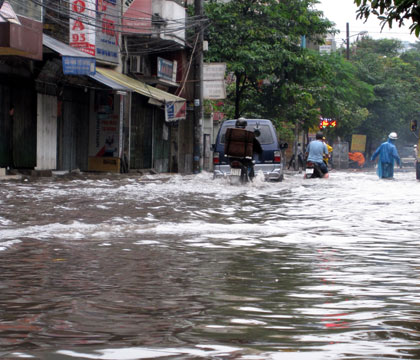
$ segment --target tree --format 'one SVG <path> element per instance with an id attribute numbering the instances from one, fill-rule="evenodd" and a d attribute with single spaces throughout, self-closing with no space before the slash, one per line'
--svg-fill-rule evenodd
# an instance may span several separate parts
<path id="1" fill-rule="evenodd" d="M 322 56 L 326 69 L 323 73 L 322 82 L 325 84 L 318 96 L 317 100 L 323 116 L 337 120 L 338 124 L 336 128 L 331 130 L 332 135 L 348 138 L 358 126 L 364 122 L 367 118 L 369 113 L 368 106 L 374 99 L 373 87 L 358 77 L 358 68 L 339 54 L 334 54 Z"/>
<path id="2" fill-rule="evenodd" d="M 401 140 L 412 141 L 409 129 L 410 120 L 417 118 L 420 113 L 420 80 L 417 69 L 416 57 L 405 55 L 400 56 L 396 51 L 393 55 L 384 55 L 383 50 L 391 43 L 385 39 L 379 40 L 366 39 L 357 43 L 357 51 L 352 57 L 352 61 L 357 70 L 359 79 L 367 83 L 374 89 L 374 99 L 368 104 L 369 116 L 359 125 L 357 132 L 367 135 L 370 142 L 376 143 L 382 140 L 389 132 L 394 131 L 398 133 Z M 394 47 L 399 48 L 397 42 Z M 413 60 L 412 64 L 406 60 Z"/>
<path id="3" fill-rule="evenodd" d="M 226 62 L 228 66 L 228 70 L 234 74 L 235 82 L 234 90 L 230 95 L 235 105 L 235 115 L 236 119 L 244 113 L 255 112 L 254 106 L 257 101 L 247 101 L 261 98 L 261 82 L 276 78 L 276 73 L 287 71 L 299 55 L 301 37 L 305 35 L 324 34 L 332 24 L 327 20 L 321 19 L 320 12 L 312 9 L 312 5 L 316 3 L 316 0 L 290 0 L 286 1 L 268 0 L 263 2 L 254 0 L 233 0 L 226 2 L 211 0 L 206 3 L 205 12 L 210 21 L 206 33 L 206 37 L 209 42 L 209 50 L 205 56 L 207 61 Z"/>
<path id="4" fill-rule="evenodd" d="M 390 29 L 395 21 L 400 27 L 404 24 L 405 19 L 413 21 L 409 28 L 418 37 L 420 33 L 420 3 L 416 0 L 354 0 L 354 2 L 358 7 L 357 14 L 357 18 L 364 19 L 362 18 L 368 19 L 371 14 L 375 15 L 382 21 L 382 29 L 387 23 Z"/>

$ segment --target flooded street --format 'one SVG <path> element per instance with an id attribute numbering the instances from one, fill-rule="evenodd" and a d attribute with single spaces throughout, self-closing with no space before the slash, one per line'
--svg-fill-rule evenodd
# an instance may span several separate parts
<path id="1" fill-rule="evenodd" d="M 374 172 L 332 172 L 328 180 L 303 180 L 301 174 L 288 175 L 282 183 L 267 183 L 257 180 L 246 186 L 230 186 L 225 180 L 213 180 L 210 173 L 189 176 L 165 175 L 77 179 L 44 178 L 25 181 L 4 181 L 0 183 L 0 359 L 90 359 L 123 360 L 148 359 L 285 359 L 289 360 L 346 359 L 420 359 L 420 182 L 416 181 L 414 172 L 397 172 L 394 181 L 379 180 Z"/>

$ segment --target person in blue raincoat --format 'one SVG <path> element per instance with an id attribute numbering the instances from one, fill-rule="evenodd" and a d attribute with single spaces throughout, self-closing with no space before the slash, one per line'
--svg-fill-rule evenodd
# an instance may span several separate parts
<path id="1" fill-rule="evenodd" d="M 397 133 L 391 132 L 388 137 L 388 140 L 380 145 L 373 154 L 371 158 L 373 162 L 379 154 L 379 159 L 378 163 L 377 172 L 379 178 L 393 178 L 394 172 L 394 162 L 395 160 L 400 167 L 401 165 L 401 161 L 396 147 L 394 143 L 397 138 Z"/>

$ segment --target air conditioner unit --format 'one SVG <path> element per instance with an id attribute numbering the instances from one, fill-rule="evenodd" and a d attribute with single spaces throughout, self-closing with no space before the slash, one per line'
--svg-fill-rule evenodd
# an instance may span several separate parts
<path id="1" fill-rule="evenodd" d="M 146 57 L 138 55 L 134 56 L 130 56 L 130 72 L 143 75 L 148 75 L 149 71 Z"/>

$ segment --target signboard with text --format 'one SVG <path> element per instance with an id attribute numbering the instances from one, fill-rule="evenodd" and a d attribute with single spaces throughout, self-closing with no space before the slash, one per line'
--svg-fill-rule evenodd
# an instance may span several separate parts
<path id="1" fill-rule="evenodd" d="M 226 63 L 204 63 L 203 66 L 203 95 L 204 99 L 226 99 L 226 86 L 225 81 Z"/>
<path id="2" fill-rule="evenodd" d="M 95 75 L 96 71 L 96 62 L 95 58 L 76 57 L 70 56 L 63 56 L 62 60 L 63 72 L 66 75 Z"/>
<path id="3" fill-rule="evenodd" d="M 180 120 L 182 120 L 186 118 L 186 103 L 185 101 L 182 101 L 178 102 L 169 102 L 165 104 L 165 120 L 168 122 Z"/>
<path id="4" fill-rule="evenodd" d="M 158 78 L 170 81 L 176 82 L 177 61 L 171 61 L 158 57 L 157 59 L 158 63 L 157 70 L 157 76 Z"/>
<path id="5" fill-rule="evenodd" d="M 95 56 L 95 38 L 96 8 L 96 0 L 69 0 L 70 14 L 70 46 L 74 47 L 90 55 Z"/>
<path id="6" fill-rule="evenodd" d="M 96 39 L 96 59 L 118 64 L 119 44 L 119 32 L 120 26 L 119 17 L 120 19 L 119 12 L 121 5 L 120 0 L 97 0 L 97 18 Z"/>

